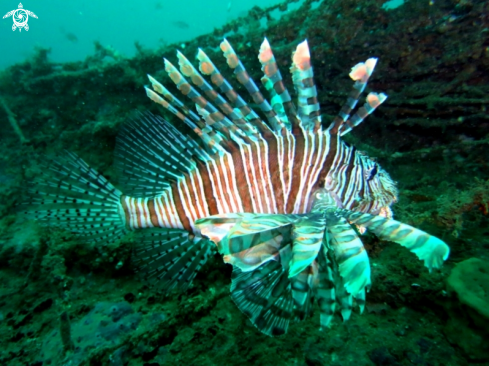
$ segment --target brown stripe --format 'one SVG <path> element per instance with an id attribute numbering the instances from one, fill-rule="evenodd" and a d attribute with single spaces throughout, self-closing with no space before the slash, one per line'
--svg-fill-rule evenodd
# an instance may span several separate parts
<path id="1" fill-rule="evenodd" d="M 253 169 L 250 162 L 252 158 L 252 153 L 247 148 L 242 148 L 243 154 L 245 156 L 245 160 L 242 160 L 243 170 L 243 178 L 242 176 L 243 185 L 246 189 L 243 194 L 248 197 L 250 201 L 250 205 L 249 207 L 250 211 L 245 212 L 254 212 L 253 207 L 252 201 L 256 194 L 255 190 L 253 189 L 254 183 L 252 180 L 252 176 Z M 247 181 L 246 178 L 248 175 L 250 182 Z M 250 141 L 250 150 L 251 150 L 252 143 Z"/>
<path id="2" fill-rule="evenodd" d="M 252 194 L 256 195 L 256 203 L 260 202 L 261 206 L 265 213 L 267 213 L 267 208 L 266 201 L 264 196 L 266 193 L 264 190 L 262 179 L 262 175 L 264 175 L 264 167 L 258 165 L 259 161 L 259 156 L 257 144 L 251 144 L 251 154 L 250 158 L 253 162 L 254 170 L 256 181 L 256 186 L 255 186 Z M 262 140 L 258 140 L 258 145 L 262 154 L 264 149 Z M 253 168 L 250 163 L 248 170 L 251 176 L 252 172 L 251 171 Z M 259 204 L 257 204 L 257 210 L 259 210 Z M 254 182 L 249 182 L 253 185 L 254 185 Z M 262 161 L 264 156 L 261 156 Z"/>
<path id="3" fill-rule="evenodd" d="M 187 217 L 178 193 L 178 187 L 176 182 L 171 183 L 171 192 L 176 209 L 177 212 L 176 212 L 182 223 L 184 228 L 189 231 L 191 231 L 191 227 L 189 219 Z"/>
<path id="4" fill-rule="evenodd" d="M 368 181 L 364 178 L 365 168 L 364 164 L 363 159 L 359 158 L 360 167 L 361 171 L 361 182 L 362 182 L 360 191 L 358 194 L 361 199 L 365 198 L 365 193 L 368 188 Z M 354 200 L 352 206 L 351 204 L 351 209 L 355 208 L 356 207 L 360 204 L 360 201 L 358 201 Z"/>
<path id="5" fill-rule="evenodd" d="M 271 192 L 274 196 L 278 211 L 278 213 L 284 213 L 284 206 L 283 208 L 284 200 L 284 194 L 282 185 L 280 177 L 281 177 L 281 169 L 287 168 L 280 166 L 278 156 L 278 142 L 276 138 L 268 139 L 268 154 L 267 161 L 269 168 L 271 179 L 271 184 L 272 192 Z M 282 131 L 282 136 L 285 136 L 285 131 Z M 284 137 L 281 138 L 284 140 Z"/>
<path id="6" fill-rule="evenodd" d="M 217 111 L 216 112 L 210 113 L 210 116 L 213 120 L 218 121 L 222 121 L 224 119 L 224 115 L 221 112 Z"/>
<path id="7" fill-rule="evenodd" d="M 144 200 L 140 198 L 131 198 L 132 202 L 133 201 L 135 208 L 136 211 L 135 212 L 137 224 L 137 227 L 140 228 L 142 227 L 142 217 L 144 214 L 144 209 L 142 213 L 141 211 L 140 213 L 139 200 Z M 140 205 L 143 206 L 143 204 Z"/>
<path id="8" fill-rule="evenodd" d="M 120 202 L 123 208 L 124 213 L 126 222 L 126 227 L 130 228 L 130 221 L 129 208 L 126 203 L 125 201 L 127 196 L 123 196 L 125 195 L 121 196 Z"/>
<path id="9" fill-rule="evenodd" d="M 350 150 L 350 154 L 347 154 L 347 158 L 348 156 L 350 160 L 348 163 L 346 174 L 345 186 L 343 189 L 343 193 L 341 199 L 343 203 L 347 201 L 347 199 L 346 195 L 349 187 L 353 169 L 355 159 L 356 149 L 354 146 L 349 149 L 346 150 Z M 353 185 L 356 182 L 352 182 Z"/>
<path id="10" fill-rule="evenodd" d="M 159 227 L 158 218 L 156 213 L 155 206 L 157 206 L 155 200 L 157 198 L 153 198 L 148 200 L 148 209 L 150 216 L 151 223 L 156 227 Z"/>
<path id="11" fill-rule="evenodd" d="M 314 85 L 314 81 L 312 77 L 308 78 L 305 78 L 301 80 L 304 87 L 309 88 L 309 87 L 313 87 Z"/>
<path id="12" fill-rule="evenodd" d="M 205 204 L 207 204 L 210 215 L 215 215 L 219 213 L 217 206 L 217 203 L 213 194 L 212 185 L 209 174 L 206 167 L 205 163 L 196 158 L 197 168 L 199 171 L 202 178 L 204 190 L 205 198 Z"/>
<path id="13" fill-rule="evenodd" d="M 280 95 L 286 90 L 282 80 L 277 80 L 279 81 L 275 82 L 274 87 L 275 92 Z"/>
<path id="14" fill-rule="evenodd" d="M 204 80 L 200 75 L 196 74 L 192 74 L 191 77 L 192 82 L 196 85 L 200 87 L 201 86 L 204 84 Z"/>
<path id="15" fill-rule="evenodd" d="M 250 94 L 255 104 L 260 104 L 264 102 L 264 98 L 262 94 L 258 91 L 251 94 Z"/>
<path id="16" fill-rule="evenodd" d="M 207 104 L 207 100 L 203 97 L 199 95 L 198 97 L 191 98 L 193 99 L 191 100 L 202 108 L 205 109 L 205 108 Z"/>
<path id="17" fill-rule="evenodd" d="M 216 91 L 212 89 L 208 89 L 210 90 L 206 90 L 205 93 L 208 98 L 211 102 L 215 101 L 218 95 Z"/>
<path id="18" fill-rule="evenodd" d="M 234 166 L 236 174 L 236 182 L 238 190 L 238 193 L 242 203 L 244 211 L 249 213 L 253 212 L 253 207 L 251 198 L 250 193 L 248 189 L 248 184 L 246 180 L 246 176 L 244 163 L 240 151 L 240 149 L 237 144 L 234 143 L 229 145 L 230 151 Z M 243 140 L 247 143 L 251 143 L 250 142 L 249 138 L 243 136 Z M 246 149 L 243 146 L 242 149 Z"/>
<path id="19" fill-rule="evenodd" d="M 230 210 L 231 208 L 231 202 L 234 201 L 232 194 L 228 190 L 226 183 L 224 171 L 222 164 L 226 164 L 226 162 L 227 156 L 224 156 L 224 163 L 219 160 L 214 160 L 217 167 L 217 173 L 221 179 L 220 179 L 224 197 L 219 197 L 220 200 L 222 205 L 222 202 L 227 202 Z M 229 166 L 226 166 L 228 182 L 232 183 L 232 177 L 230 176 L 231 172 L 229 170 Z M 217 175 L 215 178 L 216 186 L 217 188 L 218 182 Z"/>
<path id="20" fill-rule="evenodd" d="M 295 134 L 296 143 L 295 144 L 295 154 L 293 164 L 292 177 L 291 186 L 292 188 L 290 192 L 287 204 L 286 211 L 287 214 L 293 212 L 294 206 L 300 185 L 300 174 L 303 161 L 304 157 L 305 142 L 305 138 L 303 133 L 301 129 L 298 129 L 297 135 Z"/>
<path id="21" fill-rule="evenodd" d="M 314 167 L 316 163 L 316 160 L 318 160 L 322 154 L 325 146 L 319 146 L 320 142 L 320 136 L 319 134 L 323 131 L 319 131 L 313 136 L 314 146 L 314 151 L 310 152 L 312 155 L 311 164 L 305 178 L 305 182 L 307 183 L 311 177 L 318 171 Z M 301 199 L 302 204 L 300 208 L 301 212 L 306 212 L 306 199 L 308 192 L 309 186 L 306 184 L 303 191 L 303 195 Z M 317 180 L 312 183 L 313 187 L 317 185 Z M 315 189 L 311 189 L 309 195 L 315 191 Z M 309 200 L 309 206 L 313 203 Z M 323 145 L 327 145 L 324 142 Z M 312 146 L 312 143 L 309 145 Z"/>
<path id="22" fill-rule="evenodd" d="M 219 87 L 221 86 L 224 80 L 223 76 L 220 74 L 216 73 L 211 75 L 211 80 L 213 84 Z"/>
<path id="23" fill-rule="evenodd" d="M 189 194 L 190 198 L 190 202 L 185 202 L 187 203 L 187 207 L 191 207 L 195 209 L 198 219 L 198 210 L 196 206 L 197 202 L 197 198 L 195 192 L 191 183 L 190 177 L 188 173 L 184 173 L 184 179 L 180 181 L 182 191 L 185 192 L 184 185 L 187 187 Z M 186 195 L 186 193 L 184 196 L 186 201 L 187 200 Z"/>
<path id="24" fill-rule="evenodd" d="M 293 101 L 288 101 L 283 103 L 286 114 L 289 120 L 292 125 L 292 132 L 294 135 L 298 135 L 300 130 L 300 121 L 298 117 L 297 119 L 297 111 L 295 105 L 291 102 Z"/>
<path id="25" fill-rule="evenodd" d="M 270 213 L 274 213 L 274 200 L 276 203 L 276 196 L 277 192 L 275 189 L 280 189 L 281 187 L 280 180 L 274 183 L 273 178 L 273 169 L 270 165 L 270 157 L 273 155 L 275 158 L 275 170 L 278 163 L 276 160 L 278 147 L 278 141 L 277 143 L 276 133 L 273 133 L 273 136 L 265 140 L 263 144 L 266 144 L 268 149 L 268 156 L 266 153 L 265 146 L 263 146 L 262 151 L 262 157 L 261 157 L 264 182 L 265 189 L 269 198 L 270 202 Z M 269 182 L 273 183 L 270 186 Z"/>
<path id="26" fill-rule="evenodd" d="M 161 209 L 161 213 L 162 217 L 166 218 L 166 220 L 169 223 L 170 227 L 173 227 L 173 220 L 171 219 L 172 213 L 172 206 L 170 196 L 172 196 L 171 192 L 167 192 L 166 195 L 162 195 L 161 203 L 162 201 Z M 167 205 L 166 203 L 167 199 L 169 201 Z M 164 199 L 167 198 L 166 200 Z"/>
<path id="27" fill-rule="evenodd" d="M 283 143 L 284 147 L 284 152 L 283 167 L 281 167 L 284 179 L 284 188 L 283 197 L 276 202 L 280 202 L 280 213 L 286 213 L 285 200 L 285 195 L 287 194 L 289 187 L 289 177 L 290 179 L 289 167 L 293 165 L 293 160 L 289 160 L 289 150 L 293 148 L 294 143 L 290 141 L 287 137 L 288 134 L 287 131 L 284 135 Z M 292 135 L 289 139 L 293 139 Z"/>
<path id="28" fill-rule="evenodd" d="M 228 99 L 231 103 L 235 103 L 238 97 L 236 91 L 233 89 L 230 90 L 226 92 L 225 93 Z"/>
<path id="29" fill-rule="evenodd" d="M 243 115 L 244 116 L 246 117 L 251 111 L 250 107 L 248 105 L 244 105 L 244 106 L 239 107 L 239 109 Z"/>
<path id="30" fill-rule="evenodd" d="M 273 62 L 273 61 L 263 66 L 263 70 L 266 76 L 271 77 L 277 73 L 278 69 L 276 62 Z"/>
<path id="31" fill-rule="evenodd" d="M 221 111 L 228 116 L 232 114 L 234 111 L 232 107 L 231 107 L 229 103 L 228 103 L 225 102 L 219 105 L 218 105 Z"/>
<path id="32" fill-rule="evenodd" d="M 196 186 L 198 191 L 194 192 L 197 200 L 199 200 L 195 202 L 202 208 L 203 213 L 205 213 L 205 199 L 202 195 L 200 189 L 203 184 L 200 179 L 198 179 L 196 170 L 194 169 L 190 172 L 193 176 Z M 198 208 L 196 208 L 197 212 L 199 212 Z M 193 190 L 193 185 L 192 188 Z"/>
<path id="33" fill-rule="evenodd" d="M 330 135 L 330 147 L 327 156 L 317 180 L 316 185 L 313 189 L 314 190 L 320 187 L 324 187 L 326 177 L 330 170 L 334 161 L 334 160 L 338 146 L 338 142 L 341 143 L 338 135 Z M 326 134 L 330 132 L 326 131 Z"/>

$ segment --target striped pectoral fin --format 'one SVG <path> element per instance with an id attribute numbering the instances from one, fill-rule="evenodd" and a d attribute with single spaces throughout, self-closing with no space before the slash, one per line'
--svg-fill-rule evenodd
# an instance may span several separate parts
<path id="1" fill-rule="evenodd" d="M 356 303 L 359 308 L 360 315 L 361 314 L 363 314 L 365 308 L 366 300 L 366 294 L 365 289 L 361 291 L 355 296 L 355 299 Z"/>
<path id="2" fill-rule="evenodd" d="M 294 302 L 294 312 L 295 320 L 302 321 L 309 315 L 311 311 L 314 292 L 314 283 L 317 282 L 318 272 L 318 266 L 316 260 L 310 265 L 294 277 L 289 277 L 291 284 L 292 294 L 292 298 Z"/>
<path id="3" fill-rule="evenodd" d="M 302 216 L 301 219 L 294 223 L 293 228 L 293 238 L 292 257 L 289 266 L 289 279 L 297 275 L 311 265 L 316 258 L 323 242 L 325 226 L 325 217 L 321 214 L 313 214 L 315 215 Z"/>
<path id="4" fill-rule="evenodd" d="M 430 272 L 434 268 L 440 268 L 449 255 L 450 249 L 443 241 L 420 230 L 392 219 L 387 219 L 383 217 L 363 213 L 353 212 L 345 212 L 345 217 L 352 223 L 365 228 L 375 234 L 381 239 L 396 242 L 405 247 L 415 254 L 420 260 L 424 261 L 424 265 L 428 268 Z"/>
<path id="5" fill-rule="evenodd" d="M 344 218 L 340 218 L 337 222 L 327 226 L 328 236 L 328 243 L 333 250 L 334 254 L 342 281 L 348 293 L 354 296 L 362 292 L 366 288 L 368 289 L 371 283 L 369 258 L 361 240 L 348 222 Z"/>
<path id="6" fill-rule="evenodd" d="M 314 285 L 314 296 L 318 302 L 320 313 L 320 322 L 321 328 L 329 327 L 334 316 L 336 305 L 336 299 L 333 263 L 326 257 L 326 248 L 323 247 L 318 256 L 317 262 L 318 264 L 318 275 L 317 280 Z"/>
<path id="7" fill-rule="evenodd" d="M 264 263 L 271 260 L 277 260 L 279 253 L 281 247 L 290 242 L 290 234 L 291 222 L 295 220 L 295 215 L 271 215 L 249 214 L 246 213 L 242 214 L 235 214 L 217 215 L 202 219 L 196 221 L 196 225 L 200 230 L 202 234 L 206 236 L 217 244 L 219 252 L 224 255 L 224 261 L 240 268 L 243 271 L 250 271 L 255 269 Z"/>
<path id="8" fill-rule="evenodd" d="M 167 291 L 177 288 L 183 290 L 187 288 L 199 270 L 207 261 L 212 254 L 216 252 L 214 244 L 208 240 L 195 237 L 184 230 L 174 229 L 154 228 L 152 229 L 138 230 L 135 234 L 135 238 L 137 243 L 134 248 L 133 257 L 133 264 L 136 271 L 147 281 Z"/>
<path id="9" fill-rule="evenodd" d="M 353 306 L 353 296 L 347 290 L 346 285 L 341 278 L 336 280 L 336 290 L 338 302 L 340 306 L 340 310 L 343 321 L 347 321 L 350 317 L 352 312 Z"/>
<path id="10" fill-rule="evenodd" d="M 286 333 L 289 325 L 293 317 L 293 302 L 291 294 L 291 285 L 286 272 L 281 264 L 275 261 L 269 261 L 263 265 L 249 272 L 243 272 L 239 268 L 234 267 L 232 278 L 231 293 L 232 298 L 237 306 L 261 332 L 267 335 L 272 336 L 282 335 Z"/>

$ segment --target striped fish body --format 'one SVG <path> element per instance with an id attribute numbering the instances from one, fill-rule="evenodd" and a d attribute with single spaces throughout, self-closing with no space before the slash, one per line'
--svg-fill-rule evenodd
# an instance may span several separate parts
<path id="1" fill-rule="evenodd" d="M 153 89 L 146 88 L 146 96 L 166 109 L 193 131 L 193 136 L 184 135 L 171 123 L 147 113 L 123 126 L 116 146 L 116 167 L 121 171 L 123 191 L 117 189 L 73 153 L 47 163 L 42 173 L 29 187 L 27 200 L 20 205 L 21 210 L 43 222 L 64 227 L 90 241 L 100 242 L 117 240 L 130 231 L 135 231 L 136 241 L 133 254 L 134 268 L 147 280 L 167 291 L 186 288 L 211 255 L 217 251 L 234 267 L 231 294 L 235 303 L 259 330 L 268 335 L 278 335 L 286 332 L 290 322 L 304 320 L 310 313 L 313 301 L 317 301 L 321 312 L 321 327 L 329 326 L 338 303 L 343 319 L 348 320 L 355 302 L 363 309 L 366 291 L 370 285 L 370 264 L 357 231 L 370 230 L 382 239 L 396 241 L 415 253 L 430 268 L 438 268 L 448 255 L 448 248 L 442 241 L 391 219 L 390 205 L 398 198 L 395 183 L 376 162 L 342 141 L 341 137 L 360 123 L 387 98 L 384 94 L 368 93 L 365 104 L 351 114 L 376 64 L 376 58 L 353 66 L 350 76 L 355 82 L 346 103 L 329 127 L 322 124 L 307 42 L 300 43 L 293 55 L 290 71 L 298 101 L 294 104 L 286 88 L 267 39 L 260 46 L 259 58 L 263 70 L 262 84 L 269 94 L 270 102 L 263 96 L 228 42 L 223 40 L 221 49 L 236 78 L 258 109 L 254 112 L 201 49 L 197 55 L 199 64 L 196 68 L 181 53 L 177 53 L 179 70 L 165 59 L 165 69 L 179 91 L 196 105 L 195 113 L 154 78 L 148 76 Z"/>
<path id="2" fill-rule="evenodd" d="M 125 219 L 131 229 L 156 227 L 179 228 L 194 231 L 194 222 L 201 218 L 219 214 L 238 213 L 295 214 L 308 213 L 311 208 L 313 195 L 318 189 L 327 187 L 330 194 L 335 197 L 339 207 L 377 213 L 387 210 L 396 197 L 393 183 L 389 182 L 392 190 L 385 190 L 386 174 L 372 161 L 345 144 L 336 136 L 332 136 L 328 130 L 312 132 L 301 130 L 298 137 L 287 131 L 286 136 L 275 136 L 272 142 L 264 141 L 237 144 L 231 147 L 221 155 L 213 156 L 207 155 L 204 161 L 193 161 L 183 174 L 178 172 L 175 179 L 153 197 L 141 197 L 126 195 L 121 198 Z M 145 117 L 139 124 L 147 128 L 160 126 L 164 132 L 165 122 L 156 118 Z M 136 182 L 142 178 L 129 173 L 124 163 L 125 159 L 120 166 L 126 178 Z M 376 177 L 372 177 L 372 169 L 377 169 Z M 278 150 L 285 150 L 286 154 L 277 154 Z M 378 191 L 380 199 L 372 199 Z M 148 181 L 153 173 L 147 170 Z M 123 149 L 127 147 L 127 143 L 122 143 Z"/>
<path id="3" fill-rule="evenodd" d="M 165 59 L 166 70 L 180 91 L 196 104 L 199 115 L 188 111 L 181 102 L 154 78 L 149 77 L 154 91 L 147 89 L 148 96 L 174 114 L 194 130 L 200 138 L 200 146 L 194 139 L 183 135 L 162 119 L 147 116 L 126 126 L 119 137 L 117 154 L 119 167 L 123 176 L 126 195 L 122 201 L 126 221 L 131 229 L 154 227 L 183 228 L 193 232 L 195 220 L 217 214 L 240 213 L 298 214 L 310 212 L 314 191 L 324 187 L 334 196 L 339 207 L 374 213 L 387 211 L 398 195 L 394 182 L 375 162 L 344 143 L 339 137 L 359 123 L 386 98 L 383 94 L 370 93 L 364 106 L 355 115 L 349 117 L 375 66 L 375 59 L 355 65 L 350 76 L 356 81 L 347 102 L 335 122 L 327 128 L 322 128 L 307 41 L 299 45 L 293 56 L 292 74 L 295 88 L 298 94 L 298 108 L 293 103 L 284 85 L 269 43 L 265 40 L 261 46 L 259 56 L 264 74 L 262 82 L 271 95 L 271 103 L 264 98 L 227 41 L 221 43 L 221 48 L 238 81 L 244 86 L 267 119 L 263 121 L 233 89 L 201 49 L 198 55 L 200 72 L 179 52 L 180 72 Z M 202 74 L 209 75 L 213 85 L 205 81 Z M 152 191 L 155 197 L 148 198 Z M 164 181 L 154 178 L 162 176 Z"/>

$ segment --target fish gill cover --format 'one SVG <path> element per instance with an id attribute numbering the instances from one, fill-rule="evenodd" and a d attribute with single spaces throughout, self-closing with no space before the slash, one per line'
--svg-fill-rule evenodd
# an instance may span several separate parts
<path id="1" fill-rule="evenodd" d="M 382 2 L 307 2 L 278 19 L 288 5 L 263 10 L 255 8 L 247 17 L 189 43 L 177 57 L 179 69 L 167 60 L 161 73 L 160 54 L 170 59 L 180 45 L 170 45 L 156 52 L 138 47 L 139 55 L 128 60 L 112 49 L 97 43 L 96 54 L 79 63 L 54 65 L 42 49 L 34 58 L 5 71 L 0 86 L 5 121 L 17 135 L 5 133 L 3 209 L 7 214 L 15 203 L 32 205 L 34 217 L 59 221 L 70 231 L 42 228 L 11 213 L 2 218 L 2 325 L 7 346 L 2 362 L 49 363 L 28 340 L 60 333 L 64 360 L 120 364 L 148 361 L 159 364 L 192 363 L 263 363 L 268 362 L 322 364 L 462 364 L 487 358 L 484 328 L 473 328 L 460 291 L 445 291 L 444 279 L 455 262 L 487 255 L 487 193 L 485 104 L 484 93 L 488 60 L 483 29 L 487 4 L 440 2 L 427 7 L 411 2 L 389 12 L 381 9 Z M 77 347 L 77 327 L 99 301 L 125 301 L 146 316 L 127 329 L 115 343 Z M 371 91 L 364 106 L 348 118 L 375 65 L 372 56 L 381 57 L 371 89 L 387 93 L 390 99 L 360 126 L 359 122 L 386 98 Z M 399 242 L 419 256 L 428 268 L 438 268 L 448 253 L 445 243 L 413 227 L 419 227 L 446 240 L 452 249 L 451 259 L 441 272 L 426 273 L 417 261 L 384 240 Z M 289 332 L 282 338 L 267 338 L 254 331 L 227 296 L 231 284 L 231 298 L 259 330 L 269 335 Z M 148 96 L 171 113 L 159 110 L 137 95 L 150 71 Z M 261 80 L 271 95 L 269 106 L 250 80 Z M 210 80 L 233 105 L 229 108 L 199 73 L 210 75 Z M 299 98 L 295 111 L 284 89 L 294 85 Z M 134 268 L 157 285 L 149 288 L 132 277 Z M 198 109 L 185 107 L 178 99 L 178 89 L 193 100 Z M 351 318 L 347 329 L 333 315 L 336 301 L 343 319 Z M 153 111 L 153 115 L 144 114 L 126 122 L 133 108 Z M 350 75 L 356 82 L 350 95 L 344 77 L 356 63 Z M 290 52 L 299 44 L 292 61 L 292 77 L 286 74 Z M 353 299 L 367 315 L 351 315 Z M 233 267 L 233 274 L 215 254 L 215 247 Z M 400 202 L 392 206 L 397 220 L 391 219 L 389 207 L 399 196 Z M 457 329 L 464 329 L 464 342 L 453 336 Z M 174 287 L 184 287 L 188 290 L 167 296 Z M 189 63 L 191 53 L 198 57 L 196 68 Z M 227 73 L 228 66 L 235 70 L 237 82 Z M 53 160 L 64 148 L 72 151 Z M 112 170 L 114 144 L 117 162 Z M 191 83 L 205 90 L 201 96 Z M 358 237 L 366 229 L 375 234 Z M 251 103 L 242 102 L 249 91 Z M 121 192 L 107 180 L 125 189 Z M 398 181 L 397 189 L 388 173 Z M 452 320 L 444 327 L 445 316 Z"/>

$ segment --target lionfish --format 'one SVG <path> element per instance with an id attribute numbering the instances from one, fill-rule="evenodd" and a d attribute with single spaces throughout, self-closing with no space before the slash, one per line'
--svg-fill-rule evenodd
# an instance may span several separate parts
<path id="1" fill-rule="evenodd" d="M 228 65 L 245 91 L 249 93 L 257 111 L 250 107 L 202 50 L 197 51 L 198 69 L 181 53 L 177 53 L 179 69 L 165 59 L 165 70 L 180 92 L 196 105 L 195 113 L 154 78 L 148 75 L 152 88 L 146 87 L 147 96 L 173 114 L 194 132 L 187 136 L 163 118 L 144 113 L 124 126 L 117 139 L 116 166 L 121 173 L 123 193 L 73 153 L 46 163 L 45 168 L 28 189 L 28 198 L 21 206 L 23 211 L 43 223 L 60 226 L 90 241 L 107 242 L 118 240 L 130 231 L 135 231 L 136 243 L 133 252 L 134 267 L 143 277 L 167 291 L 187 288 L 199 270 L 217 251 L 233 266 L 231 296 L 237 306 L 260 331 L 268 335 L 280 335 L 286 333 L 290 323 L 303 320 L 312 312 L 314 301 L 319 305 L 321 327 L 329 326 L 338 307 L 344 321 L 349 318 L 355 303 L 363 312 L 366 292 L 371 286 L 369 258 L 359 236 L 367 229 L 382 239 L 399 243 L 417 255 L 429 270 L 440 267 L 449 254 L 449 248 L 443 241 L 415 228 L 392 219 L 390 207 L 397 199 L 396 182 L 373 160 L 340 139 L 359 124 L 386 99 L 386 95 L 372 92 L 367 95 L 365 104 L 352 114 L 377 62 L 374 57 L 353 67 L 350 76 L 354 81 L 353 88 L 339 114 L 328 127 L 323 126 L 307 41 L 299 44 L 292 56 L 291 75 L 298 102 L 294 104 L 286 87 L 269 43 L 266 38 L 261 45 L 258 57 L 264 74 L 261 81 L 270 98 L 266 99 L 248 73 L 228 41 L 224 40 L 220 46 Z"/>

